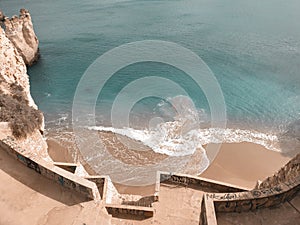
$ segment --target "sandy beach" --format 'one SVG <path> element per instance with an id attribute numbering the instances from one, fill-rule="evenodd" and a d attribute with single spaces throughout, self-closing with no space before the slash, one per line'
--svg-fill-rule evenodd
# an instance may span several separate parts
<path id="1" fill-rule="evenodd" d="M 290 160 L 292 157 L 267 149 L 263 146 L 257 144 L 246 142 L 240 143 L 223 143 L 217 155 L 206 171 L 205 171 L 199 176 L 202 177 L 207 178 L 244 187 L 248 189 L 254 188 L 258 180 L 263 180 L 269 176 L 271 176 Z M 48 139 L 47 142 L 49 147 L 48 152 L 54 161 L 61 162 L 73 162 L 72 155 L 69 148 L 60 144 L 59 142 L 53 139 Z M 120 193 L 129 194 L 150 195 L 154 190 L 154 185 L 150 185 L 145 187 L 130 187 L 119 184 L 115 184 Z M 128 157 L 130 150 L 119 143 L 113 143 L 123 151 L 119 151 L 120 159 L 123 160 L 122 153 Z M 157 155 L 161 158 L 161 154 L 148 154 L 147 158 L 151 157 L 152 161 L 158 160 L 153 158 Z M 88 172 L 93 174 L 95 173 L 87 164 L 85 167 Z M 144 154 L 148 152 L 141 152 Z"/>
<path id="2" fill-rule="evenodd" d="M 216 180 L 248 188 L 253 188 L 256 184 L 257 180 L 263 180 L 269 176 L 271 176 L 290 160 L 292 158 L 282 155 L 281 153 L 269 150 L 262 146 L 257 144 L 244 142 L 245 143 L 232 143 L 228 144 L 226 143 L 222 144 L 219 152 L 214 160 L 205 172 L 200 175 L 202 177 Z"/>

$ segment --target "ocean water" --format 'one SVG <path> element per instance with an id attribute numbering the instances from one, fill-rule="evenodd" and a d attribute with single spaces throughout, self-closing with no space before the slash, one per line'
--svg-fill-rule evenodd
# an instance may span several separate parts
<path id="1" fill-rule="evenodd" d="M 56 129 L 69 126 L 72 116 L 72 104 L 77 85 L 86 70 L 99 56 L 112 49 L 127 43 L 146 40 L 157 40 L 174 42 L 196 53 L 209 67 L 218 81 L 225 99 L 228 129 L 209 128 L 210 118 L 210 110 L 207 98 L 199 86 L 184 72 L 169 65 L 155 62 L 146 62 L 133 64 L 119 70 L 105 84 L 98 98 L 96 108 L 96 126 L 89 127 L 90 130 L 112 131 L 143 142 L 158 152 L 173 155 L 192 154 L 201 145 L 211 142 L 231 142 L 250 141 L 262 144 L 272 150 L 280 151 L 282 139 L 288 136 L 289 140 L 298 141 L 300 112 L 300 3 L 296 0 L 283 1 L 271 0 L 222 1 L 218 0 L 132 0 L 109 0 L 101 1 L 91 0 L 57 1 L 33 0 L 29 1 L 1 0 L 0 7 L 6 15 L 11 16 L 18 13 L 18 9 L 23 7 L 30 10 L 33 20 L 36 33 L 40 41 L 41 60 L 28 70 L 30 77 L 32 95 L 40 109 L 45 113 L 47 129 Z M 157 76 L 169 79 L 182 87 L 193 101 L 193 109 L 179 117 L 170 105 L 169 100 L 177 97 L 173 92 L 168 100 L 150 96 L 135 103 L 130 113 L 130 127 L 111 127 L 111 112 L 114 101 L 122 89 L 133 81 L 148 76 Z M 195 121 L 186 118 L 196 112 L 200 119 Z M 180 138 L 174 135 L 174 126 L 180 126 Z M 187 121 L 191 122 L 188 130 L 182 133 L 183 125 Z M 175 144 L 180 139 L 182 145 Z M 285 148 L 292 146 L 286 143 Z"/>

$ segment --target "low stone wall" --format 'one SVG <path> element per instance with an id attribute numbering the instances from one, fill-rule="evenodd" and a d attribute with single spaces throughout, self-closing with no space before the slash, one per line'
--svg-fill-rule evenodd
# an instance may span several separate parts
<path id="1" fill-rule="evenodd" d="M 95 183 L 97 187 L 100 194 L 101 198 L 105 203 L 106 201 L 106 187 L 107 183 L 106 180 L 107 180 L 106 176 L 88 176 L 84 178 L 88 180 L 89 180 Z"/>
<path id="2" fill-rule="evenodd" d="M 293 174 L 284 182 L 269 188 L 250 190 L 246 190 L 240 187 L 235 186 L 207 179 L 191 176 L 184 174 L 174 174 L 163 172 L 159 172 L 158 180 L 162 183 L 180 185 L 189 188 L 197 189 L 205 192 L 201 205 L 201 212 L 199 220 L 200 224 L 215 225 L 217 224 L 215 213 L 218 212 L 236 212 L 253 211 L 262 208 L 267 208 L 275 206 L 293 198 L 300 190 L 299 162 L 299 158 L 294 158 L 291 162 L 286 165 L 281 171 L 289 172 Z M 158 197 L 160 184 L 156 186 L 157 199 Z M 279 173 L 283 179 L 284 175 L 283 172 Z M 279 181 L 275 177 L 274 180 Z"/>
<path id="3" fill-rule="evenodd" d="M 135 201 L 123 201 L 122 204 L 123 205 L 142 206 L 140 207 L 152 207 L 152 204 L 155 202 L 156 198 L 155 196 L 145 196 Z"/>
<path id="4" fill-rule="evenodd" d="M 257 189 L 249 191 L 237 186 L 189 175 L 183 174 L 176 174 L 158 171 L 154 195 L 142 197 L 133 201 L 124 201 L 119 204 L 114 204 L 114 198 L 120 198 L 119 194 L 111 181 L 109 176 L 89 176 L 81 177 L 75 174 L 76 164 L 59 162 L 48 162 L 25 150 L 20 148 L 11 137 L 0 141 L 0 148 L 31 169 L 63 186 L 78 192 L 90 199 L 97 201 L 103 199 L 107 211 L 114 216 L 130 215 L 139 218 L 145 218 L 152 217 L 154 212 L 151 204 L 159 200 L 159 193 L 160 185 L 164 183 L 168 184 L 186 186 L 184 187 L 200 190 L 205 192 L 201 205 L 200 224 L 216 225 L 216 221 L 215 212 L 239 212 L 248 211 L 275 206 L 289 200 L 300 191 L 299 160 L 299 155 L 280 170 L 274 178 L 267 179 L 268 184 L 272 181 L 276 182 L 284 180 L 285 182 L 267 188 Z M 284 172 L 292 174 L 285 179 Z"/>
<path id="5" fill-rule="evenodd" d="M 290 161 L 282 168 L 276 173 L 273 176 L 269 177 L 259 184 L 257 188 L 261 189 L 264 188 L 270 188 L 282 183 L 288 182 L 289 183 L 296 179 L 299 176 L 300 172 L 300 154 L 299 154 L 296 156 Z"/>
<path id="6" fill-rule="evenodd" d="M 204 194 L 203 197 L 201 206 L 201 210 L 199 222 L 200 222 L 199 225 L 217 225 L 217 221 L 215 211 L 213 199 L 212 199 L 206 194 Z"/>
<path id="7" fill-rule="evenodd" d="M 136 202 L 123 202 L 128 205 L 116 204 L 111 204 L 113 197 L 120 196 L 108 176 L 89 176 L 81 177 L 74 174 L 77 165 L 73 163 L 53 162 L 48 162 L 38 158 L 34 155 L 27 152 L 16 145 L 12 139 L 5 139 L 0 142 L 0 147 L 17 160 L 36 172 L 48 178 L 65 187 L 76 191 L 87 197 L 87 199 L 92 199 L 99 202 L 102 199 L 107 209 L 110 214 L 132 215 L 138 217 L 148 218 L 153 216 L 153 209 L 151 208 L 155 198 L 154 196 L 149 196 L 143 197 Z"/>
<path id="8" fill-rule="evenodd" d="M 122 217 L 122 215 L 132 215 L 138 218 L 144 219 L 148 218 L 153 217 L 154 211 L 152 208 L 144 207 L 140 207 L 138 208 L 133 206 L 123 205 L 108 205 L 110 204 L 106 205 L 106 208 L 109 214 L 116 217 Z"/>
<path id="9" fill-rule="evenodd" d="M 300 189 L 300 180 L 298 176 L 297 180 L 291 183 L 283 183 L 271 188 L 262 189 L 258 189 L 247 192 L 227 193 L 219 194 L 221 193 L 211 193 L 207 195 L 213 199 L 215 207 L 217 212 L 236 212 L 253 211 L 262 208 L 266 208 L 276 206 L 294 197 Z"/>
<path id="10" fill-rule="evenodd" d="M 195 189 L 204 190 L 202 191 L 215 192 L 217 193 L 222 192 L 239 192 L 246 191 L 244 188 L 233 185 L 228 184 L 211 180 L 209 179 L 189 175 L 185 174 L 169 173 L 163 172 L 159 172 L 160 176 L 159 175 L 160 183 L 174 184 L 183 186 Z"/>
<path id="11" fill-rule="evenodd" d="M 96 202 L 101 200 L 96 184 L 83 178 L 77 176 L 65 170 L 54 165 L 50 162 L 45 161 L 41 159 L 39 159 L 34 156 L 30 156 L 26 151 L 19 148 L 13 141 L 9 139 L 4 140 L 0 141 L 0 147 L 20 162 L 27 166 L 27 167 L 48 178 L 65 187 L 76 191 L 87 197 L 87 199 L 94 199 Z"/>
<path id="12" fill-rule="evenodd" d="M 67 163 L 57 162 L 52 163 L 56 166 L 57 166 L 61 168 L 74 174 L 78 165 L 79 164 L 71 163 Z"/>

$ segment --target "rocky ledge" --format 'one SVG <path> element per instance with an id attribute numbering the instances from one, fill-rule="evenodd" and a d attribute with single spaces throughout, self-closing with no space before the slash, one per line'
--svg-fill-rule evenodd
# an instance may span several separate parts
<path id="1" fill-rule="evenodd" d="M 0 21 L 2 27 L 5 31 L 6 36 L 14 45 L 23 59 L 26 65 L 31 65 L 37 61 L 39 57 L 39 42 L 35 34 L 31 18 L 29 11 L 25 9 L 20 9 L 20 16 L 14 16 L 11 18 L 5 17 L 3 11 L 2 13 L 0 9 Z"/>

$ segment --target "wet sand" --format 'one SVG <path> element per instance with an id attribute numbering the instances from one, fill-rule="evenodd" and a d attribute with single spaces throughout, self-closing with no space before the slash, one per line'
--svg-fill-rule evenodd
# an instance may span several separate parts
<path id="1" fill-rule="evenodd" d="M 248 188 L 252 188 L 255 187 L 257 180 L 263 180 L 269 176 L 271 176 L 290 160 L 291 158 L 283 155 L 281 153 L 269 150 L 262 146 L 254 143 L 242 142 L 244 143 L 238 143 L 222 144 L 219 152 L 216 157 L 207 170 L 203 172 L 200 176 L 201 177 L 212 179 Z"/>
<path id="2" fill-rule="evenodd" d="M 48 153 L 54 162 L 73 162 L 75 161 L 72 156 L 72 153 L 68 152 L 71 151 L 67 148 L 63 146 L 57 141 L 53 139 L 49 138 L 47 141 L 48 147 Z M 147 196 L 153 194 L 155 191 L 155 185 L 151 185 L 142 187 L 131 187 L 116 183 L 114 184 L 119 193 L 124 194 L 134 194 L 138 195 Z M 86 164 L 87 165 L 84 165 L 85 169 L 92 175 L 96 175 L 96 174 L 90 166 Z"/>
<path id="3" fill-rule="evenodd" d="M 216 157 L 207 170 L 203 172 L 200 176 L 206 178 L 241 186 L 250 189 L 256 186 L 257 180 L 264 180 L 266 177 L 271 176 L 290 160 L 293 157 L 288 157 L 286 154 L 284 155 L 279 152 L 271 151 L 260 145 L 252 143 L 245 142 L 241 143 L 223 143 Z M 65 161 L 69 162 L 73 161 L 69 148 L 63 146 L 58 142 L 52 139 L 48 139 L 47 142 L 49 147 L 48 152 L 54 161 Z M 154 185 L 145 187 L 130 187 L 119 184 L 116 184 L 116 187 L 119 192 L 125 194 L 134 194 L 146 196 L 154 192 Z M 161 154 L 150 154 L 149 151 L 142 151 L 142 153 L 148 156 L 143 159 L 151 158 L 151 163 L 161 159 Z M 119 151 L 120 160 L 128 160 L 122 154 L 127 156 L 131 154 L 126 153 L 131 149 L 126 149 L 119 143 L 113 143 L 114 146 L 121 146 L 124 151 Z M 95 174 L 91 167 L 85 165 L 86 170 L 91 174 Z M 158 155 L 158 159 L 153 159 Z M 196 162 L 198 160 L 192 160 Z"/>
<path id="4" fill-rule="evenodd" d="M 149 196 L 154 194 L 155 190 L 155 185 L 141 186 L 128 186 L 120 184 L 114 183 L 115 186 L 117 190 L 120 194 L 138 195 L 145 196 Z"/>

